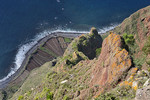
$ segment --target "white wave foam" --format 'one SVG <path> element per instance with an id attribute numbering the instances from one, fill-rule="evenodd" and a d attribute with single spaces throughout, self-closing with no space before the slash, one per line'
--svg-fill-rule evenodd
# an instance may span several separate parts
<path id="1" fill-rule="evenodd" d="M 115 28 L 115 27 L 119 25 L 120 24 L 114 23 L 116 24 L 111 24 L 107 27 L 101 28 L 103 29 L 98 29 L 98 32 L 101 33 L 106 33 L 106 32 L 111 30 Z"/>
<path id="2" fill-rule="evenodd" d="M 31 39 L 33 40 L 29 43 L 27 43 L 19 47 L 18 51 L 15 58 L 15 63 L 14 61 L 15 66 L 12 68 L 11 69 L 10 73 L 5 77 L 2 79 L 0 81 L 1 82 L 5 81 L 7 79 L 13 75 L 21 66 L 21 65 L 25 58 L 25 54 L 35 45 L 38 41 L 39 40 L 49 34 L 47 31 L 45 31 L 43 32 L 38 35 L 36 35 L 34 39 Z"/>
<path id="3" fill-rule="evenodd" d="M 35 38 L 30 41 L 32 42 L 23 45 L 19 47 L 18 52 L 16 55 L 14 64 L 16 65 L 12 68 L 11 69 L 10 73 L 5 77 L 4 78 L 0 80 L 0 82 L 2 82 L 6 80 L 14 74 L 21 66 L 21 65 L 23 62 L 25 58 L 25 54 L 35 45 L 38 41 L 39 40 L 52 33 L 58 32 L 62 32 L 69 33 L 69 32 L 74 33 L 88 33 L 88 31 L 78 31 L 70 29 L 67 29 L 65 30 L 59 27 L 59 29 L 58 27 L 55 31 L 54 28 L 52 32 L 52 30 L 48 30 L 44 31 L 39 34 L 35 36 Z M 110 30 L 111 30 L 119 24 L 115 24 L 108 27 L 105 27 L 101 29 L 98 29 L 99 33 L 104 33 Z"/>

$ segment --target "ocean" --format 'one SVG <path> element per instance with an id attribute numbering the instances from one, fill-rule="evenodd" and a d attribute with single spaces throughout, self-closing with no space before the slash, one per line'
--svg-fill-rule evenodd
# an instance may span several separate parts
<path id="1" fill-rule="evenodd" d="M 16 72 L 16 70 L 20 67 L 23 60 L 27 51 L 41 38 L 54 31 L 74 31 L 87 32 L 93 26 L 97 28 L 100 33 L 103 33 L 113 28 L 119 24 L 127 17 L 134 12 L 146 6 L 150 5 L 150 0 L 0 0 L 0 82 L 4 81 L 9 77 Z"/>

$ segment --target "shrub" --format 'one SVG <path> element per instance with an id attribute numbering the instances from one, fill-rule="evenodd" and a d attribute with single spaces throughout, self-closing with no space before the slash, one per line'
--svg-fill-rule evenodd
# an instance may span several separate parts
<path id="1" fill-rule="evenodd" d="M 99 97 L 94 100 L 120 100 L 116 97 L 114 97 L 116 96 L 110 93 L 106 93 L 99 96 Z"/>
<path id="2" fill-rule="evenodd" d="M 53 100 L 53 93 L 52 92 L 48 92 L 46 97 L 47 99 L 48 100 Z"/>
<path id="3" fill-rule="evenodd" d="M 143 48 L 142 47 L 142 51 L 147 55 L 150 54 L 150 38 L 149 36 Z"/>
<path id="4" fill-rule="evenodd" d="M 127 39 L 127 33 L 124 33 L 123 36 L 124 39 Z"/>
<path id="5" fill-rule="evenodd" d="M 150 45 L 148 44 L 146 45 L 142 48 L 142 50 L 143 52 L 148 55 L 149 53 L 150 55 Z"/>
<path id="6" fill-rule="evenodd" d="M 2 100 L 7 100 L 7 92 L 2 90 L 0 94 L 1 98 L 0 96 L 0 99 L 3 98 Z"/>
<path id="7" fill-rule="evenodd" d="M 129 34 L 129 35 L 126 33 L 123 34 L 123 39 L 124 39 L 126 44 L 129 45 L 134 45 L 135 39 L 134 40 L 134 35 L 133 34 Z"/>
<path id="8" fill-rule="evenodd" d="M 121 86 L 123 87 L 119 87 L 115 88 L 112 90 L 106 93 L 102 94 L 98 97 L 94 100 L 133 100 L 131 99 L 135 98 L 136 91 L 134 90 L 129 86 Z"/>
<path id="9" fill-rule="evenodd" d="M 76 45 L 79 45 L 75 42 L 73 42 L 72 45 L 72 47 L 75 51 L 78 50 L 78 46 Z"/>
<path id="10" fill-rule="evenodd" d="M 98 57 L 99 56 L 101 52 L 101 48 L 97 48 L 96 51 L 96 57 Z"/>
<path id="11" fill-rule="evenodd" d="M 66 43 L 70 43 L 71 41 L 71 39 L 69 38 L 64 38 L 64 40 Z"/>
<path id="12" fill-rule="evenodd" d="M 84 45 L 82 46 L 88 46 L 88 44 L 87 40 L 84 40 L 82 44 Z"/>
<path id="13" fill-rule="evenodd" d="M 69 100 L 69 98 L 66 94 L 63 98 L 63 100 Z"/>
<path id="14" fill-rule="evenodd" d="M 23 100 L 24 96 L 23 97 L 22 95 L 18 97 L 18 100 Z"/>
<path id="15" fill-rule="evenodd" d="M 129 34 L 127 37 L 130 39 L 133 39 L 134 38 L 133 34 Z"/>
<path id="16" fill-rule="evenodd" d="M 70 56 L 72 57 L 67 58 L 66 61 L 65 61 L 67 66 L 69 67 L 70 65 L 70 68 L 75 65 L 79 62 L 85 58 L 82 58 L 79 54 L 75 53 L 72 55 Z"/>
<path id="17" fill-rule="evenodd" d="M 79 43 L 84 42 L 82 41 L 86 40 L 86 37 L 85 36 L 81 36 L 79 40 Z"/>
<path id="18" fill-rule="evenodd" d="M 131 42 L 129 38 L 128 37 L 125 41 L 126 44 L 131 44 Z"/>

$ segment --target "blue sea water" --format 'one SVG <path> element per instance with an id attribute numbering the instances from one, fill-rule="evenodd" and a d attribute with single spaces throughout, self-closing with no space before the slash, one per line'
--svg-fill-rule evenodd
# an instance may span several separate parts
<path id="1" fill-rule="evenodd" d="M 80 31 L 85 31 L 89 30 L 90 27 L 94 26 L 100 30 L 98 31 L 102 31 L 101 29 L 105 29 L 103 31 L 112 28 L 114 24 L 115 25 L 120 23 L 127 17 L 131 14 L 139 9 L 147 6 L 150 5 L 150 0 L 0 0 L 0 80 L 9 75 L 9 76 L 15 72 L 21 64 L 22 60 L 24 59 L 23 54 L 22 48 L 28 48 L 24 51 L 27 51 L 34 43 L 35 38 L 41 38 L 45 32 L 49 32 L 52 30 L 59 29 L 68 30 L 68 29 Z"/>

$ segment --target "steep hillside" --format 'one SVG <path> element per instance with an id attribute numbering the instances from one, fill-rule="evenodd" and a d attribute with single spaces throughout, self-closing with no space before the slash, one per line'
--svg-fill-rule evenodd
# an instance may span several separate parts
<path id="1" fill-rule="evenodd" d="M 111 32 L 107 36 L 104 41 L 95 28 L 92 28 L 89 34 L 84 34 L 76 38 L 68 45 L 67 49 L 63 52 L 59 52 L 59 46 L 57 50 L 53 50 L 58 55 L 63 55 L 62 57 L 58 57 L 56 61 L 52 61 L 47 63 L 41 67 L 36 69 L 31 72 L 29 76 L 18 91 L 14 94 L 11 100 L 73 100 L 93 100 L 91 99 L 100 100 L 149 100 L 150 96 L 150 49 L 150 29 L 150 6 L 140 10 L 133 14 L 128 18 L 123 21 L 122 24 L 117 27 Z M 49 44 L 43 45 L 45 49 L 46 48 L 50 48 Z M 56 62 L 56 64 L 53 63 Z"/>
<path id="2" fill-rule="evenodd" d="M 99 85 L 99 91 L 102 92 L 107 88 L 109 89 L 114 86 L 111 85 L 115 85 L 117 84 L 124 79 L 125 76 L 123 74 L 129 70 L 132 66 L 131 58 L 130 57 L 127 51 L 125 50 L 124 45 L 125 45 L 123 41 L 120 36 L 112 33 L 103 41 L 102 49 L 101 53 L 97 61 L 96 66 L 93 71 L 93 78 L 91 82 L 91 84 L 92 86 L 97 85 Z"/>
<path id="3" fill-rule="evenodd" d="M 89 85 L 88 81 L 90 81 L 91 73 L 91 68 L 94 63 L 95 60 L 90 60 L 92 61 L 88 60 L 96 57 L 96 50 L 100 48 L 102 44 L 102 39 L 95 28 L 92 28 L 90 34 L 83 35 L 73 40 L 66 50 L 63 57 L 59 58 L 57 63 L 56 66 L 50 69 L 49 72 L 45 78 L 46 78 L 43 83 L 40 81 L 42 85 L 33 86 L 30 84 L 26 84 L 26 82 L 25 82 L 17 93 L 16 92 L 12 100 L 18 98 L 18 95 L 30 92 L 31 92 L 29 96 L 25 96 L 24 99 L 29 99 L 31 100 L 39 98 L 40 99 L 46 99 L 47 92 L 53 94 L 53 98 L 54 98 L 57 100 L 61 100 L 66 97 L 67 98 L 76 98 L 79 96 L 78 92 L 81 92 L 79 91 L 89 87 Z M 32 84 L 33 79 L 32 81 L 30 78 L 30 75 L 29 77 L 26 81 L 30 80 Z M 35 91 L 37 95 L 32 95 L 35 93 L 31 91 Z M 85 49 L 87 46 L 89 49 L 90 50 Z M 75 97 L 71 97 L 71 95 L 73 96 L 78 95 Z M 93 55 L 90 55 L 92 51 Z M 22 97 L 23 96 L 19 96 L 21 99 Z M 33 87 L 31 88 L 26 88 L 28 87 Z M 94 44 L 96 45 L 91 45 Z M 39 76 L 34 76 L 37 77 Z"/>
<path id="4" fill-rule="evenodd" d="M 73 99 L 86 100 L 90 100 L 93 98 L 99 98 L 99 94 L 100 95 L 116 87 L 122 90 L 121 87 L 123 86 L 118 86 L 122 81 L 122 85 L 124 81 L 127 77 L 129 73 L 133 73 L 134 72 L 130 72 L 133 66 L 132 65 L 132 60 L 128 52 L 125 47 L 126 47 L 124 40 L 121 36 L 111 33 L 102 43 L 102 39 L 100 35 L 98 35 L 96 29 L 92 27 L 90 34 L 82 35 L 79 37 L 73 40 L 71 44 L 69 45 L 64 54 L 63 57 L 59 58 L 58 59 L 57 63 L 54 67 L 50 68 L 49 72 L 44 78 L 43 76 L 43 81 L 38 81 L 41 83 L 38 83 L 35 87 L 32 83 L 36 82 L 35 81 L 35 80 L 31 80 L 31 76 L 29 76 L 29 77 L 19 90 L 14 95 L 12 99 L 27 100 L 27 99 L 32 100 L 47 100 L 68 100 Z M 100 55 L 97 59 L 92 54 L 92 59 L 90 54 L 95 52 L 102 46 L 101 54 Z M 134 93 L 131 87 L 129 90 L 132 95 L 135 95 L 135 91 Z M 40 80 L 42 78 L 35 75 L 34 76 L 37 81 L 39 77 Z M 84 49 L 84 47 L 88 47 L 90 49 Z M 121 96 L 117 96 L 118 98 L 122 98 Z M 30 74 L 33 75 L 33 73 Z M 44 69 L 43 72 L 44 74 Z"/>
<path id="5" fill-rule="evenodd" d="M 21 66 L 17 72 L 11 77 L 7 80 L 10 80 L 9 84 L 6 79 L 6 81 L 0 83 L 0 90 L 2 90 L 2 92 L 0 92 L 1 97 L 8 98 L 10 98 L 18 89 L 23 83 L 33 69 L 40 67 L 47 62 L 51 61 L 57 57 L 60 56 L 62 56 L 65 50 L 69 44 L 73 39 L 73 38 L 78 36 L 81 33 L 74 33 L 76 34 L 68 33 L 62 33 L 56 32 L 58 33 L 54 33 L 47 36 L 38 41 L 38 43 L 33 46 L 26 54 L 26 56 Z M 56 62 L 52 63 L 55 64 Z M 7 86 L 6 88 L 4 87 Z"/>
<path id="6" fill-rule="evenodd" d="M 147 40 L 150 35 L 150 6 L 147 7 L 142 9 L 141 9 L 136 12 L 129 17 L 124 20 L 119 26 L 114 29 L 114 32 L 121 34 L 121 35 L 125 33 L 128 34 L 133 34 L 135 39 L 135 41 L 134 45 L 131 46 L 129 45 L 130 52 L 133 58 L 134 62 L 138 68 L 144 67 L 142 68 L 147 69 L 146 66 L 148 65 L 142 65 L 145 63 L 147 55 L 145 55 L 142 51 L 143 48 L 146 43 L 147 45 Z"/>
<path id="7" fill-rule="evenodd" d="M 140 49 L 144 46 L 144 42 L 147 42 L 145 41 L 150 34 L 150 6 L 148 6 L 148 7 L 141 9 L 136 12 L 129 17 L 124 20 L 119 26 L 114 29 L 114 31 L 121 34 L 125 33 L 130 34 L 134 34 L 135 36 L 136 42 L 139 44 L 140 48 Z"/>

